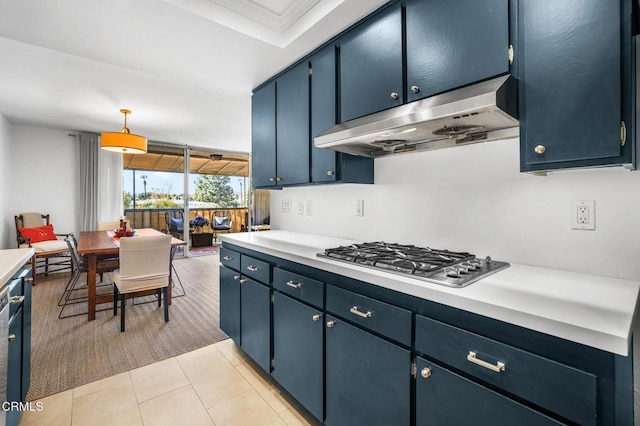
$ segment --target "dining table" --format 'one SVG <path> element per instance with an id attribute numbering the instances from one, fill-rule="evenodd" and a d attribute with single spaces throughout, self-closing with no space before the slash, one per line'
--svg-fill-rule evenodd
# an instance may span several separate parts
<path id="1" fill-rule="evenodd" d="M 115 231 L 85 231 L 81 232 L 78 239 L 77 252 L 84 257 L 86 263 L 87 273 L 88 299 L 88 321 L 95 320 L 96 314 L 96 306 L 99 304 L 113 302 L 113 294 L 98 295 L 96 290 L 97 282 L 96 276 L 100 273 L 111 272 L 118 269 L 119 265 L 118 256 L 119 256 L 120 238 L 116 236 Z M 159 231 L 151 228 L 142 228 L 140 229 L 135 229 L 135 234 L 130 237 L 120 237 L 123 238 L 143 238 L 146 236 L 165 235 Z M 170 262 L 172 262 L 177 247 L 186 245 L 185 241 L 172 237 Z M 168 303 L 171 304 L 171 284 L 168 287 Z M 171 275 L 172 268 L 170 264 L 169 273 L 169 283 L 171 283 L 172 276 Z"/>

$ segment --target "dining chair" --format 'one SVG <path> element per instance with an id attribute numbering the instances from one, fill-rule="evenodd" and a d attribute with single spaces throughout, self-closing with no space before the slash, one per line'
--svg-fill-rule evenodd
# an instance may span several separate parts
<path id="1" fill-rule="evenodd" d="M 121 309 L 120 316 L 120 331 L 125 332 L 125 313 L 126 299 L 151 294 L 155 291 L 158 297 L 158 308 L 164 296 L 164 316 L 165 322 L 169 322 L 168 295 L 168 289 L 170 274 L 171 235 L 156 235 L 152 236 L 120 238 L 120 268 L 113 272 L 114 290 L 114 303 L 113 308 L 114 316 L 117 316 L 117 301 L 120 300 Z"/>
<path id="2" fill-rule="evenodd" d="M 63 238 L 70 234 L 55 233 L 50 218 L 50 214 L 43 214 L 35 212 L 25 212 L 14 216 L 16 231 L 16 239 L 18 248 L 34 248 L 34 254 L 31 259 L 32 269 L 32 285 L 36 285 L 37 269 L 42 267 L 45 277 L 51 272 L 67 270 L 73 268 L 67 246 Z"/>
<path id="3" fill-rule="evenodd" d="M 213 231 L 213 236 L 217 241 L 217 235 L 223 232 L 230 233 L 233 225 L 231 214 L 231 212 L 227 210 L 217 210 L 212 213 L 210 224 L 211 228 Z"/>
<path id="4" fill-rule="evenodd" d="M 68 282 L 59 300 L 58 304 L 61 308 L 58 317 L 60 319 L 87 314 L 86 310 L 82 312 L 65 313 L 66 306 L 75 304 L 88 302 L 88 288 L 85 283 L 79 287 L 77 286 L 82 274 L 88 272 L 87 263 L 77 251 L 78 242 L 74 234 L 70 233 L 64 240 L 67 245 L 72 265 L 72 272 Z M 99 272 L 101 279 L 96 288 L 113 286 L 111 283 L 104 283 L 102 279 L 103 272 Z M 85 293 L 81 295 L 73 295 L 74 292 Z"/>
<path id="5" fill-rule="evenodd" d="M 98 221 L 97 224 L 97 230 L 100 231 L 106 231 L 119 229 L 120 225 L 120 220 L 116 220 L 114 221 Z"/>

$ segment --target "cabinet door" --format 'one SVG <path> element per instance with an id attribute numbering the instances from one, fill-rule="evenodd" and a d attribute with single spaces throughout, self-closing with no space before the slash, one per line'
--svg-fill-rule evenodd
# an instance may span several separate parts
<path id="1" fill-rule="evenodd" d="M 310 156 L 309 149 L 310 138 L 309 127 L 309 70 L 307 60 L 298 65 L 276 80 L 277 141 L 276 160 L 277 183 L 281 185 L 287 185 L 309 183 L 309 160 Z M 254 157 L 255 161 L 262 161 L 261 157 Z"/>
<path id="2" fill-rule="evenodd" d="M 527 426 L 558 425 L 562 424 L 510 399 L 421 358 L 417 358 L 416 399 L 416 425 L 439 425 L 462 426 L 467 425 L 508 426 L 512 425 Z"/>
<path id="3" fill-rule="evenodd" d="M 275 186 L 276 169 L 276 82 L 272 82 L 254 92 L 252 99 L 252 183 L 254 187 L 264 187 Z"/>
<path id="4" fill-rule="evenodd" d="M 336 94 L 336 49 L 334 45 L 330 45 L 313 56 L 310 60 L 312 72 L 311 79 L 311 162 L 312 182 L 331 182 L 336 180 L 337 174 L 337 152 L 327 148 L 316 148 L 313 144 L 313 139 L 336 124 L 336 111 L 337 107 Z"/>
<path id="5" fill-rule="evenodd" d="M 23 401 L 22 396 L 22 338 L 23 316 L 23 309 L 19 309 L 15 314 L 9 325 L 9 335 L 10 337 L 8 351 L 7 376 L 7 401 L 14 401 L 16 402 Z M 7 412 L 7 418 L 6 423 L 9 425 L 17 425 L 20 412 L 17 410 L 11 410 Z"/>
<path id="6" fill-rule="evenodd" d="M 271 305 L 270 288 L 250 279 L 243 277 L 243 281 L 240 287 L 241 291 L 241 347 L 255 362 L 267 372 L 270 372 L 271 360 L 271 340 L 270 336 L 271 330 Z"/>
<path id="7" fill-rule="evenodd" d="M 219 281 L 220 289 L 220 327 L 237 345 L 241 345 L 240 324 L 240 282 L 241 274 L 227 267 L 220 266 L 220 277 Z"/>
<path id="8" fill-rule="evenodd" d="M 278 292 L 274 292 L 274 309 L 273 313 L 274 329 L 274 368 L 272 374 L 275 379 L 308 410 L 319 420 L 323 421 L 323 355 L 324 351 L 323 338 L 323 315 L 319 310 L 308 306 Z"/>
<path id="9" fill-rule="evenodd" d="M 402 28 L 401 6 L 400 1 L 379 13 L 346 34 L 340 42 L 340 89 L 341 121 L 346 121 L 386 109 L 403 103 Z"/>
<path id="10" fill-rule="evenodd" d="M 326 321 L 326 425 L 408 425 L 410 421 L 410 410 L 411 364 L 409 351 L 335 318 L 327 314 Z"/>
<path id="11" fill-rule="evenodd" d="M 594 0 L 568 0 L 564 1 L 520 1 L 518 8 L 519 39 L 522 46 L 520 50 L 520 104 L 521 170 L 526 171 L 561 167 L 552 163 L 620 156 L 621 151 L 620 130 L 622 117 L 621 54 L 621 6 L 619 1 L 605 2 Z"/>
<path id="12" fill-rule="evenodd" d="M 508 53 L 509 39 L 509 15 L 508 0 L 406 0 L 406 40 L 408 101 L 412 101 L 507 73 L 509 69 Z"/>

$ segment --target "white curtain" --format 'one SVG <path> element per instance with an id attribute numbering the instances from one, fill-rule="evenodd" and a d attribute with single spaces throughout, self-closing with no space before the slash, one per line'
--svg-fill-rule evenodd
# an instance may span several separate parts
<path id="1" fill-rule="evenodd" d="M 98 205 L 97 201 L 98 187 L 98 157 L 100 149 L 98 135 L 90 133 L 81 132 L 78 137 L 79 143 L 79 160 L 78 209 L 79 231 L 85 231 L 94 230 L 97 222 L 97 217 Z"/>
<path id="2" fill-rule="evenodd" d="M 98 176 L 98 194 L 97 207 L 98 205 L 97 221 L 115 221 L 119 219 L 124 215 L 122 174 L 123 168 L 123 155 L 119 153 L 111 152 L 99 149 Z"/>

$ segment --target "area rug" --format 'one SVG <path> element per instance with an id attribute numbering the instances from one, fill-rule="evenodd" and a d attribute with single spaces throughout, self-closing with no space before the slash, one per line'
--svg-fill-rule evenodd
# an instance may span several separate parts
<path id="1" fill-rule="evenodd" d="M 219 250 L 220 244 L 215 244 L 210 246 L 196 247 L 190 247 L 189 250 L 189 256 L 193 256 L 214 255 L 219 253 Z"/>
<path id="2" fill-rule="evenodd" d="M 99 305 L 104 311 L 98 312 L 95 321 L 87 321 L 86 315 L 58 319 L 59 308 L 57 304 L 69 278 L 68 274 L 53 274 L 38 281 L 38 285 L 33 288 L 31 384 L 27 398 L 31 401 L 209 345 L 227 337 L 219 328 L 218 255 L 174 259 L 174 265 L 184 288 L 185 296 L 174 298 L 170 310 L 170 322 L 164 323 L 163 310 L 154 303 L 144 303 L 126 307 L 126 332 L 119 332 L 119 315 L 114 317 L 110 304 Z M 73 308 L 87 309 L 79 304 Z M 82 277 L 80 284 L 86 281 L 86 277 Z"/>

